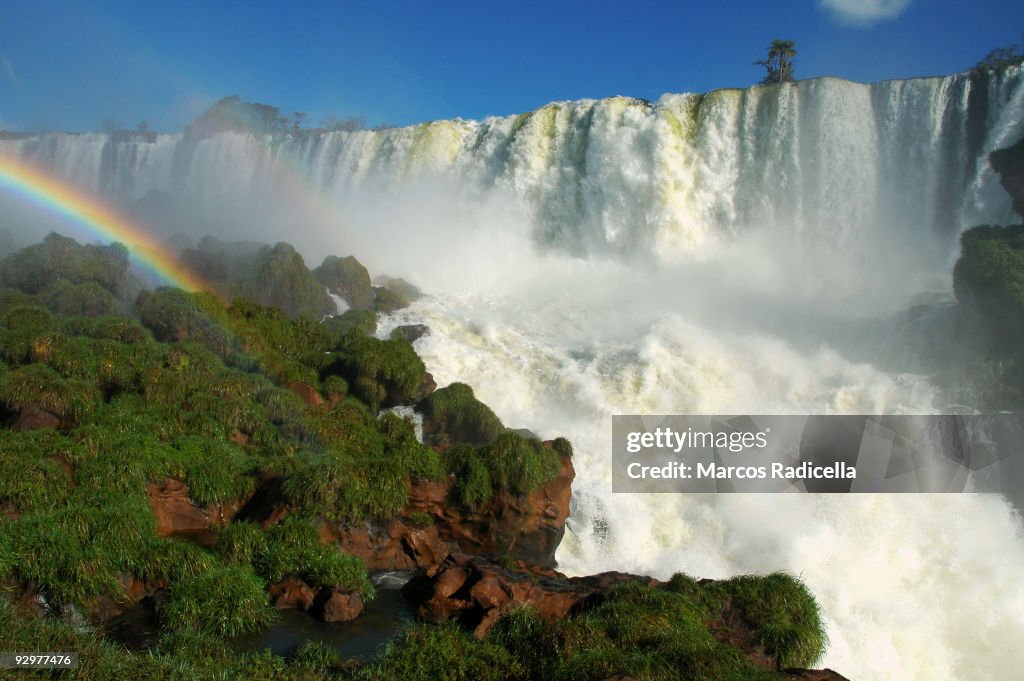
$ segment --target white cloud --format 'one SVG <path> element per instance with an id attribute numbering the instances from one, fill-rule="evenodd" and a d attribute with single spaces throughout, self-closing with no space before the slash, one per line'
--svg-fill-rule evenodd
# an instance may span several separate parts
<path id="1" fill-rule="evenodd" d="M 869 26 L 877 22 L 894 19 L 905 11 L 910 4 L 912 0 L 817 0 L 818 7 L 826 9 L 838 22 L 848 24 L 863 26 Z"/>
<path id="2" fill-rule="evenodd" d="M 11 82 L 13 84 L 17 86 L 21 83 L 16 74 L 11 60 L 6 56 L 0 54 L 0 65 L 2 65 L 4 71 Z"/>

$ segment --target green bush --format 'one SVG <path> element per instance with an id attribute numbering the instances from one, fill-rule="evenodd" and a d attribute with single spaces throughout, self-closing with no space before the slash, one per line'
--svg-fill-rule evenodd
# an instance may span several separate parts
<path id="1" fill-rule="evenodd" d="M 162 623 L 172 630 L 191 629 L 220 636 L 231 637 L 259 629 L 271 623 L 277 614 L 269 604 L 263 581 L 246 566 L 219 567 L 190 579 L 182 580 L 172 586 L 170 596 L 159 612 Z"/>
<path id="2" fill-rule="evenodd" d="M 373 306 L 374 300 L 374 295 L 369 274 L 366 268 L 353 256 L 342 257 L 332 256 L 327 256 L 319 267 L 313 270 L 313 274 L 318 281 L 333 293 L 345 299 L 352 310 L 367 310 Z"/>
<path id="3" fill-rule="evenodd" d="M 239 266 L 229 285 L 232 297 L 245 299 L 260 305 L 278 308 L 291 318 L 305 317 L 317 320 L 336 312 L 337 308 L 323 286 L 306 267 L 302 257 L 291 245 L 281 242 L 272 247 L 268 246 L 261 249 Z"/>
<path id="4" fill-rule="evenodd" d="M 506 430 L 500 420 L 489 407 L 475 398 L 471 387 L 462 383 L 453 383 L 447 387 L 434 391 L 417 405 L 424 415 L 424 428 L 442 438 L 446 436 L 454 442 L 474 444 L 489 444 Z"/>
<path id="5" fill-rule="evenodd" d="M 0 439 L 0 510 L 5 508 L 20 514 L 28 511 L 49 509 L 63 504 L 67 497 L 72 480 L 66 467 L 71 459 L 70 452 L 76 447 L 68 439 L 51 430 L 43 430 L 7 434 Z"/>
<path id="6" fill-rule="evenodd" d="M 211 293 L 188 293 L 179 289 L 163 287 L 151 292 L 146 290 L 139 294 L 135 306 L 141 322 L 160 342 L 172 342 L 191 338 L 222 358 L 228 357 L 236 345 L 228 330 L 228 317 L 221 303 Z"/>

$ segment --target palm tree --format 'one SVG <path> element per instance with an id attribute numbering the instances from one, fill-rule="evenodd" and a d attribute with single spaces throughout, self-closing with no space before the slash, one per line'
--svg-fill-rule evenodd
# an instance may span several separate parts
<path id="1" fill-rule="evenodd" d="M 776 39 L 769 45 L 767 59 L 755 61 L 754 64 L 764 66 L 768 72 L 761 83 L 768 84 L 794 81 L 792 60 L 797 54 L 794 41 L 788 40 Z"/>

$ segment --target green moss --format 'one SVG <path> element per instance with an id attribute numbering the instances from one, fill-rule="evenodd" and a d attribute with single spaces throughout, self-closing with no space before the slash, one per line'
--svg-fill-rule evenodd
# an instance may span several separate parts
<path id="1" fill-rule="evenodd" d="M 172 586 L 170 597 L 159 613 L 161 622 L 171 629 L 191 629 L 227 637 L 235 636 L 264 627 L 275 619 L 275 611 L 269 605 L 263 582 L 247 566 L 219 567 L 190 579 L 183 580 Z"/>
<path id="2" fill-rule="evenodd" d="M 446 387 L 435 391 L 417 405 L 424 414 L 424 427 L 441 439 L 446 436 L 454 442 L 461 442 L 473 444 L 490 444 L 506 429 L 498 418 L 489 407 L 476 399 L 471 388 L 464 383 L 453 383 Z"/>

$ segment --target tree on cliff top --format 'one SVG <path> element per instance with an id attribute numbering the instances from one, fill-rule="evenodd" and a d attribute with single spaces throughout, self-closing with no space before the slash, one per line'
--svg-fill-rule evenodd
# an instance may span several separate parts
<path id="1" fill-rule="evenodd" d="M 767 59 L 755 61 L 754 65 L 764 66 L 767 72 L 761 84 L 769 84 L 793 81 L 793 60 L 796 55 L 795 44 L 793 40 L 774 39 L 768 48 Z"/>
<path id="2" fill-rule="evenodd" d="M 991 51 L 971 69 L 973 73 L 982 73 L 992 71 L 999 73 L 1011 66 L 1024 63 L 1024 36 L 1023 34 L 1021 43 L 998 48 Z"/>

